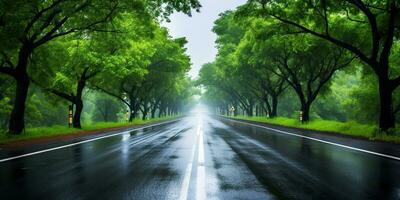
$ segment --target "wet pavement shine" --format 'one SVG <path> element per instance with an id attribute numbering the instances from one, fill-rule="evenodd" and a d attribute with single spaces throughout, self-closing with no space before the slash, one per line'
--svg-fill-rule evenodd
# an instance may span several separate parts
<path id="1" fill-rule="evenodd" d="M 175 122 L 123 133 L 113 136 L 21 158 L 0 162 L 0 199 L 158 199 L 290 199 L 400 199 L 400 161 L 342 147 L 271 131 L 261 128 L 213 117 L 199 111 L 191 114 Z M 4 158 L 15 153 L 2 151 Z"/>

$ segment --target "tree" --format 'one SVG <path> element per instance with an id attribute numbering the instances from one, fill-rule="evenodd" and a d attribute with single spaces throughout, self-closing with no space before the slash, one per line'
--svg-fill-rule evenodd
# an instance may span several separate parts
<path id="1" fill-rule="evenodd" d="M 258 40 L 258 26 L 253 28 L 249 28 L 244 36 L 241 40 L 236 52 L 238 75 L 244 77 L 250 90 L 252 90 L 255 95 L 265 103 L 265 107 L 263 104 L 262 106 L 270 118 L 277 117 L 278 99 L 286 89 L 288 85 L 282 76 L 278 76 L 270 71 L 275 67 L 273 61 L 263 52 L 261 52 L 256 48 L 261 45 L 256 44 L 263 41 Z M 256 24 L 258 20 L 253 19 L 251 23 Z"/>
<path id="2" fill-rule="evenodd" d="M 400 75 L 397 69 L 399 65 L 392 62 L 393 59 L 399 55 L 392 50 L 399 45 L 399 31 L 398 18 L 400 11 L 400 2 L 392 0 L 386 1 L 369 1 L 357 0 L 335 1 L 320 0 L 314 1 L 292 1 L 288 0 L 282 1 L 273 0 L 269 1 L 259 0 L 252 0 L 242 7 L 240 13 L 245 15 L 253 13 L 259 16 L 265 16 L 276 20 L 290 26 L 292 32 L 299 32 L 306 33 L 327 41 L 339 47 L 350 51 L 369 67 L 378 78 L 380 107 L 379 127 L 384 131 L 389 129 L 395 127 L 395 120 L 393 106 L 393 93 L 400 84 Z"/>
<path id="3" fill-rule="evenodd" d="M 126 11 L 139 13 L 145 16 L 149 13 L 156 15 L 168 16 L 175 10 L 184 12 L 190 14 L 192 8 L 198 9 L 201 5 L 196 1 L 181 0 L 179 1 L 159 0 L 145 1 L 147 2 L 137 1 L 134 3 L 122 0 L 118 1 L 68 1 L 64 0 L 42 1 L 33 1 L 31 2 L 6 0 L 1 2 L 0 6 L 1 26 L 0 32 L 1 46 L 0 52 L 2 56 L 0 64 L 0 72 L 12 77 L 16 82 L 16 88 L 14 106 L 10 116 L 9 128 L 9 132 L 15 134 L 20 134 L 24 127 L 25 102 L 27 97 L 30 80 L 28 69 L 30 58 L 35 50 L 45 44 L 57 38 L 79 32 L 81 33 L 97 31 L 111 31 L 103 28 L 103 25 L 111 21 L 118 13 Z"/>
<path id="4" fill-rule="evenodd" d="M 299 99 L 301 106 L 300 110 L 303 112 L 303 121 L 309 121 L 309 112 L 311 105 L 315 100 L 319 93 L 323 91 L 326 85 L 336 71 L 342 69 L 350 64 L 353 58 L 348 56 L 343 48 L 338 48 L 322 40 L 310 38 L 305 35 L 299 35 L 295 37 L 291 36 L 279 36 L 270 38 L 266 43 L 260 44 L 261 52 L 269 57 L 273 61 L 276 68 L 270 71 L 281 77 L 294 89 Z M 318 57 L 313 56 L 318 54 Z"/>
<path id="5" fill-rule="evenodd" d="M 218 36 L 216 41 L 218 50 L 218 54 L 214 62 L 203 65 L 202 69 L 200 72 L 200 77 L 199 81 L 206 86 L 214 87 L 226 93 L 231 98 L 230 102 L 224 105 L 225 110 L 229 110 L 231 103 L 234 108 L 240 106 L 248 115 L 252 116 L 254 107 L 256 103 L 256 99 L 251 91 L 248 90 L 248 83 L 242 79 L 243 77 L 238 76 L 235 69 L 236 59 L 235 51 L 240 41 L 244 34 L 244 31 L 240 25 L 234 21 L 234 12 L 228 11 L 220 15 L 220 18 L 215 23 L 213 30 Z"/>
<path id="6" fill-rule="evenodd" d="M 134 47 L 130 49 L 132 57 L 127 57 L 130 61 L 131 65 L 127 65 L 123 63 L 114 70 L 107 74 L 103 81 L 97 82 L 97 89 L 118 99 L 128 106 L 130 113 L 130 121 L 137 117 L 140 111 L 142 115 L 142 119 L 146 119 L 149 113 L 153 118 L 158 108 L 160 113 L 161 107 L 168 107 L 163 100 L 168 93 L 172 93 L 175 89 L 174 83 L 182 77 L 184 77 L 190 66 L 190 58 L 186 55 L 184 46 L 186 42 L 185 38 L 172 39 L 165 28 L 160 28 L 157 23 L 151 38 L 143 38 L 143 41 L 135 41 Z"/>

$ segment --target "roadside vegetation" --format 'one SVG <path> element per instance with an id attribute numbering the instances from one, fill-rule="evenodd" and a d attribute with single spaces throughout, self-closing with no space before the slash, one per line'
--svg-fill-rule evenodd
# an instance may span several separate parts
<path id="1" fill-rule="evenodd" d="M 387 141 L 388 142 L 400 143 L 400 129 L 398 128 L 390 130 L 392 133 L 379 133 L 379 129 L 377 125 L 367 124 L 362 124 L 354 121 L 344 122 L 329 120 L 315 119 L 310 121 L 306 123 L 302 123 L 297 119 L 283 117 L 269 118 L 265 116 L 255 116 L 251 117 L 247 116 L 228 116 L 234 119 L 239 119 L 269 124 L 278 125 L 303 129 L 314 130 L 319 131 L 330 132 L 336 134 L 340 134 L 363 138 L 371 140 Z"/>
<path id="2" fill-rule="evenodd" d="M 398 141 L 395 128 L 400 122 L 400 27 L 398 21 L 400 10 L 400 1 L 328 1 L 322 0 L 310 1 L 252 0 L 234 10 L 223 12 L 215 22 L 213 30 L 217 34 L 216 44 L 218 51 L 215 60 L 202 66 L 197 84 L 202 85 L 204 89 L 202 100 L 212 107 L 214 113 L 242 118 L 303 128 L 337 132 L 355 136 L 392 141 Z"/>
<path id="3" fill-rule="evenodd" d="M 168 0 L 132 1 L 127 0 L 107 1 L 98 0 L 90 1 L 67 1 L 61 0 L 39 1 L 4 0 L 0 4 L 0 131 L 9 135 L 2 134 L 1 138 L 27 138 L 74 132 L 78 129 L 89 130 L 104 127 L 111 127 L 133 123 L 143 123 L 152 119 L 167 117 L 182 113 L 190 102 L 194 92 L 192 80 L 186 75 L 190 68 L 190 59 L 186 52 L 185 46 L 187 42 L 185 38 L 172 38 L 167 29 L 161 26 L 161 21 L 169 21 L 168 16 L 175 12 L 181 12 L 189 15 L 200 8 L 198 1 L 184 0 L 172 1 Z M 73 108 L 71 122 L 72 129 L 67 128 L 69 121 L 69 105 Z M 121 123 L 117 121 L 127 121 L 130 123 Z"/>
<path id="4" fill-rule="evenodd" d="M 83 124 L 82 129 L 76 128 L 69 128 L 68 126 L 60 125 L 27 128 L 22 134 L 16 135 L 7 134 L 6 131 L 0 132 L 0 144 L 4 144 L 12 142 L 21 141 L 37 138 L 44 138 L 48 137 L 68 135 L 72 136 L 75 134 L 85 133 L 89 131 L 92 132 L 101 132 L 102 130 L 106 130 L 111 128 L 115 128 L 134 127 L 134 126 L 147 124 L 175 119 L 180 116 L 172 116 L 168 117 L 153 118 L 146 120 L 139 119 L 135 119 L 130 122 L 129 121 L 119 122 L 96 122 L 89 124 Z"/>

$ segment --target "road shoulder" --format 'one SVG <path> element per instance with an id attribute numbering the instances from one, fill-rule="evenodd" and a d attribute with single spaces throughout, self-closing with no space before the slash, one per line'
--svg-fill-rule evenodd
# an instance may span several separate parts
<path id="1" fill-rule="evenodd" d="M 0 145 L 0 158 L 14 154 L 18 154 L 37 151 L 56 147 L 84 141 L 94 139 L 100 137 L 105 137 L 109 135 L 113 135 L 122 132 L 129 131 L 135 129 L 146 128 L 144 127 L 160 124 L 167 124 L 172 123 L 181 119 L 181 117 L 177 117 L 179 118 L 157 121 L 138 125 L 134 125 L 93 130 L 87 131 L 83 131 L 76 133 L 59 135 L 47 137 L 39 138 L 33 138 L 31 139 L 12 142 Z"/>
<path id="2" fill-rule="evenodd" d="M 277 130 L 276 133 L 283 134 L 278 131 L 282 131 L 296 134 L 313 138 L 324 141 L 341 145 L 345 145 L 351 147 L 379 153 L 384 154 L 400 157 L 400 144 L 382 141 L 375 141 L 357 137 L 339 134 L 331 132 L 319 131 L 297 128 L 259 122 L 249 120 L 237 119 L 221 116 L 217 116 L 220 120 L 227 122 L 243 122 L 247 124 L 251 124 Z"/>

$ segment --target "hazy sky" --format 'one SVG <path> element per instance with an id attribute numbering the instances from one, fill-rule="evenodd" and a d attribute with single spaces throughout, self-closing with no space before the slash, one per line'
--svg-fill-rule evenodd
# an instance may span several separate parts
<path id="1" fill-rule="evenodd" d="M 199 13 L 194 12 L 192 17 L 179 13 L 175 13 L 170 17 L 171 21 L 170 23 L 163 23 L 170 31 L 171 37 L 186 37 L 188 41 L 187 48 L 187 53 L 191 56 L 192 68 L 189 74 L 192 77 L 196 77 L 202 64 L 213 61 L 217 51 L 215 47 L 215 43 L 216 36 L 211 30 L 215 21 L 220 13 L 228 10 L 232 10 L 238 6 L 244 4 L 247 0 L 200 0 L 202 7 Z"/>

